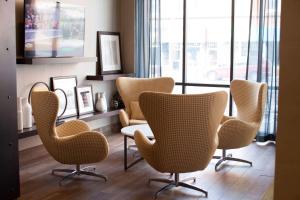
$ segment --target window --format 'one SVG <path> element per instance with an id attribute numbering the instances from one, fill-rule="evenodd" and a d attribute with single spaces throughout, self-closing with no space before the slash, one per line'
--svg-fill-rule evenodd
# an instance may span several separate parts
<path id="1" fill-rule="evenodd" d="M 170 76 L 174 78 L 176 82 L 182 82 L 183 64 L 183 0 L 161 0 L 161 39 L 162 47 L 161 51 L 162 65 L 162 76 Z"/>
<path id="2" fill-rule="evenodd" d="M 195 94 L 206 93 L 220 91 L 226 91 L 229 95 L 229 88 L 224 89 L 226 88 L 211 87 L 207 87 L 191 86 L 187 86 L 186 89 L 186 93 L 189 94 Z M 229 101 L 230 103 L 229 99 L 230 99 L 228 94 L 228 96 L 227 107 L 224 114 L 229 115 Z"/>
<path id="3" fill-rule="evenodd" d="M 263 37 L 269 37 L 271 43 L 265 42 L 263 44 L 264 52 L 261 58 L 258 58 L 260 48 L 258 38 L 259 31 L 260 11 L 258 1 L 251 4 L 252 0 L 161 0 L 161 36 L 162 50 L 161 54 L 162 62 L 162 76 L 170 76 L 174 78 L 176 82 L 176 93 L 181 89 L 183 93 L 190 93 L 204 91 L 228 90 L 231 79 L 245 79 L 247 70 L 249 80 L 259 80 L 271 82 L 263 79 L 272 79 L 274 72 L 269 69 L 272 64 L 269 58 L 274 58 L 275 46 L 272 42 L 274 31 L 267 31 L 263 33 Z M 273 16 L 276 11 L 275 1 L 264 6 L 268 6 L 267 11 L 264 15 L 269 16 Z M 264 25 L 271 26 L 270 30 L 275 23 L 274 18 L 266 21 Z M 228 109 L 232 114 L 232 100 Z M 250 18 L 252 20 L 251 25 L 252 25 L 250 33 L 249 31 Z M 252 15 L 250 15 L 250 10 L 252 4 Z"/>
<path id="4" fill-rule="evenodd" d="M 271 129 L 275 134 L 277 111 L 279 64 L 279 56 L 280 20 L 281 0 L 254 1 L 249 0 L 160 0 L 155 2 L 161 6 L 152 7 L 155 11 L 155 28 L 147 30 L 148 24 L 153 25 L 149 19 L 148 13 L 142 17 L 137 17 L 137 35 L 146 36 L 137 39 L 137 56 L 137 62 L 142 70 L 137 70 L 138 76 L 144 77 L 167 76 L 174 77 L 176 84 L 174 93 L 188 94 L 223 90 L 229 92 L 230 82 L 234 79 L 247 79 L 251 81 L 266 82 L 268 86 L 268 98 L 265 115 L 265 130 L 260 130 L 264 133 L 268 133 Z M 236 111 L 231 97 L 226 111 L 230 115 Z M 149 64 L 148 51 L 152 44 L 154 52 L 150 51 L 157 58 Z M 153 68 L 154 61 L 159 61 L 157 65 L 159 75 Z M 158 41 L 156 47 L 153 43 L 154 39 Z M 156 35 L 152 41 L 151 35 Z"/>
<path id="5" fill-rule="evenodd" d="M 205 83 L 228 84 L 230 73 L 230 50 L 231 28 L 231 0 L 186 0 L 186 45 L 187 49 L 186 70 L 186 82 L 191 83 Z M 198 51 L 193 57 L 189 56 L 194 53 L 191 47 L 193 47 L 195 43 L 199 45 L 197 47 Z M 220 30 L 222 30 L 222 34 L 220 34 Z"/>
<path id="6" fill-rule="evenodd" d="M 174 78 L 176 82 L 176 93 L 200 93 L 205 91 L 209 92 L 223 90 L 229 91 L 231 62 L 230 51 L 231 53 L 231 41 L 232 31 L 231 27 L 232 17 L 232 0 L 161 0 L 161 39 L 162 47 L 161 51 L 162 65 L 162 76 L 170 76 Z M 229 105 L 227 110 L 229 113 Z"/>

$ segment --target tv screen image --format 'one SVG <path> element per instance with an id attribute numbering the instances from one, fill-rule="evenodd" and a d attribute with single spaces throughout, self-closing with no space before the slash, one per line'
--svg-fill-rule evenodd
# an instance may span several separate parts
<path id="1" fill-rule="evenodd" d="M 84 45 L 85 23 L 85 14 L 84 7 L 61 3 L 50 0 L 25 0 L 24 13 L 25 42 L 24 47 L 24 57 L 31 57 L 79 57 L 84 55 Z"/>

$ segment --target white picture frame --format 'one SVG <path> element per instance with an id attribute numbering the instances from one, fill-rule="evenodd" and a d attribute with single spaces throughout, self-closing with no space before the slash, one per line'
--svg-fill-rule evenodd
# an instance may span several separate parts
<path id="1" fill-rule="evenodd" d="M 57 77 L 51 77 L 51 87 L 53 91 L 57 90 L 58 89 L 62 90 L 65 94 L 65 95 L 61 92 L 56 92 L 57 95 L 59 99 L 59 108 L 58 115 L 61 119 L 69 117 L 76 116 L 77 114 L 76 98 L 75 89 L 77 86 L 77 77 L 75 76 L 61 76 Z M 65 108 L 65 112 L 62 114 L 64 110 Z"/>
<path id="2" fill-rule="evenodd" d="M 78 115 L 88 114 L 89 113 L 93 113 L 94 111 L 94 103 L 92 86 L 91 85 L 89 86 L 84 86 L 76 87 L 76 91 L 77 103 Z"/>

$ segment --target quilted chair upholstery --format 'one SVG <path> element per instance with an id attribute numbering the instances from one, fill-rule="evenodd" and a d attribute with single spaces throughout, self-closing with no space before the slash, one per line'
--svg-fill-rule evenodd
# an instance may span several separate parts
<path id="1" fill-rule="evenodd" d="M 222 149 L 222 156 L 216 156 L 214 157 L 220 159 L 215 166 L 215 170 L 218 171 L 220 164 L 227 160 L 242 162 L 250 164 L 252 167 L 252 162 L 236 158 L 233 158 L 231 154 L 226 155 L 226 149 L 235 149 L 248 146 L 252 142 L 256 135 L 259 129 L 262 122 L 264 113 L 267 95 L 267 84 L 263 83 L 259 83 L 243 80 L 233 80 L 230 86 L 230 90 L 237 109 L 237 117 L 232 117 L 224 116 L 221 123 L 221 126 L 218 132 L 219 140 L 219 144 L 218 149 Z"/>
<path id="2" fill-rule="evenodd" d="M 125 77 L 121 77 L 116 80 L 116 85 L 122 99 L 125 105 L 125 110 L 121 110 L 119 115 L 122 126 L 125 127 L 131 125 L 148 123 L 143 119 L 136 119 L 132 118 L 132 111 L 131 106 L 132 102 L 138 102 L 140 94 L 145 91 L 162 92 L 167 93 L 171 93 L 174 87 L 174 81 L 173 79 L 169 77 L 153 78 L 137 78 Z M 141 111 L 136 111 L 139 112 Z"/>
<path id="3" fill-rule="evenodd" d="M 210 161 L 218 145 L 217 130 L 222 118 L 226 106 L 227 98 L 227 93 L 222 91 L 212 93 L 192 95 L 180 95 L 160 93 L 147 92 L 140 94 L 140 102 L 141 108 L 153 132 L 155 138 L 155 142 L 150 141 L 142 132 L 136 131 L 134 137 L 138 149 L 144 159 L 155 169 L 160 172 L 175 173 L 175 180 L 161 179 L 150 179 L 150 181 L 156 181 L 170 183 L 155 194 L 156 198 L 158 193 L 173 186 L 182 186 L 202 192 L 207 196 L 207 192 L 194 186 L 184 183 L 185 180 L 179 182 L 179 173 L 183 173 L 192 172 L 205 169 Z M 187 180 L 196 180 L 193 176 Z"/>
<path id="4" fill-rule="evenodd" d="M 105 176 L 91 172 L 86 170 L 80 169 L 80 165 L 83 164 L 95 163 L 103 160 L 107 157 L 109 149 L 107 140 L 102 133 L 90 130 L 89 126 L 84 122 L 80 120 L 73 120 L 56 127 L 56 119 L 58 111 L 59 101 L 55 93 L 47 91 L 32 92 L 32 106 L 38 133 L 46 149 L 55 160 L 63 164 L 76 165 L 76 169 L 55 169 L 51 172 L 66 172 L 70 173 L 68 176 L 64 177 L 61 181 L 73 175 L 77 175 L 84 174 L 103 178 L 106 180 Z"/>

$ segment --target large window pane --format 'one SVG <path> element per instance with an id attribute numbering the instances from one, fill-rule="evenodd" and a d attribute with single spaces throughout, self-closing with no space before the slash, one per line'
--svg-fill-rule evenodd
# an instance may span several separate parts
<path id="1" fill-rule="evenodd" d="M 186 93 L 189 94 L 196 94 L 207 93 L 219 91 L 226 91 L 228 95 L 228 97 L 227 106 L 225 111 L 225 115 L 229 115 L 229 88 L 212 87 L 201 87 L 191 86 L 187 86 L 186 89 Z"/>
<path id="2" fill-rule="evenodd" d="M 194 83 L 209 83 L 228 84 L 230 79 L 230 58 L 231 24 L 231 0 L 187 0 L 187 8 L 186 12 L 187 18 L 187 29 L 186 34 L 187 39 L 186 50 L 187 72 L 187 82 Z"/>
<path id="3" fill-rule="evenodd" d="M 170 76 L 174 78 L 176 82 L 182 82 L 182 66 L 183 44 L 183 0 L 162 0 L 161 3 L 161 49 L 162 53 L 161 54 L 162 76 Z"/>
<path id="4" fill-rule="evenodd" d="M 235 16 L 234 47 L 234 66 L 233 75 L 234 79 L 245 79 L 246 77 L 247 54 L 248 50 L 249 28 L 250 11 L 251 5 L 250 7 L 251 0 L 239 0 L 235 1 Z M 257 64 L 257 58 L 253 57 L 249 60 L 249 64 L 250 68 L 254 67 L 255 69 Z M 251 69 L 249 71 L 249 76 L 256 79 L 256 69 L 254 71 Z M 253 42 L 252 46 L 251 51 L 255 51 L 257 48 L 257 40 L 256 43 Z M 257 52 L 251 52 L 251 55 L 256 55 L 259 53 Z M 257 21 L 258 20 L 254 18 L 251 20 L 253 20 Z M 256 47 L 255 49 L 254 44 Z"/>
<path id="5" fill-rule="evenodd" d="M 182 87 L 184 86 L 179 85 L 175 85 L 172 93 L 175 94 L 182 94 Z"/>

